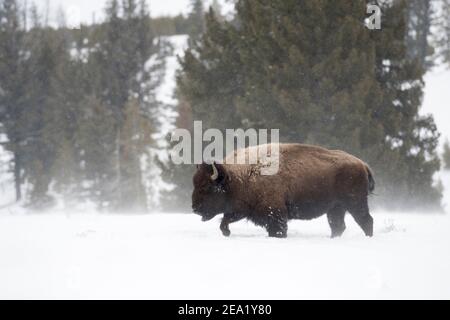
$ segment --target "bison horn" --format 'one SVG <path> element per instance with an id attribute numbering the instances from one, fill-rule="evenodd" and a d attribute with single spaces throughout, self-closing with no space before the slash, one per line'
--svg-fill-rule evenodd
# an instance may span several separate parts
<path id="1" fill-rule="evenodd" d="M 214 181 L 216 181 L 219 177 L 219 173 L 217 168 L 216 167 L 215 163 L 213 161 L 212 165 L 213 171 L 213 175 L 211 176 L 211 180 Z"/>

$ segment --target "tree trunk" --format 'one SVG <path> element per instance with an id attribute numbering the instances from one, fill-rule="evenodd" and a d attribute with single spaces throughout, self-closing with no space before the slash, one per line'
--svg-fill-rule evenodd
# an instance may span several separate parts
<path id="1" fill-rule="evenodd" d="M 123 202 L 122 181 L 122 156 L 123 148 L 122 150 L 121 132 L 121 128 L 119 128 L 117 133 L 116 146 L 116 152 L 117 160 L 116 158 L 117 174 L 117 190 L 118 194 L 117 199 L 118 199 L 116 204 L 115 209 L 120 208 Z"/>
<path id="2" fill-rule="evenodd" d="M 428 38 L 430 31 L 431 24 L 430 21 L 431 7 L 430 0 L 424 0 L 426 1 L 421 0 L 421 5 L 419 9 L 418 22 L 419 20 L 418 30 L 416 30 L 418 34 L 418 57 L 423 66 L 426 66 L 426 61 L 428 53 Z"/>
<path id="3" fill-rule="evenodd" d="M 18 202 L 22 199 L 21 184 L 21 170 L 20 157 L 17 151 L 14 154 L 14 177 L 15 185 L 16 197 L 16 201 Z"/>

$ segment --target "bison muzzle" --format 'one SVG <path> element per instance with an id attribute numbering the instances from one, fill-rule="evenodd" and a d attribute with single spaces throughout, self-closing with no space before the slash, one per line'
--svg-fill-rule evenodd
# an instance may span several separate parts
<path id="1" fill-rule="evenodd" d="M 201 216 L 203 221 L 208 221 L 220 214 L 224 214 L 220 228 L 224 236 L 230 236 L 229 225 L 246 218 L 259 226 L 266 228 L 270 237 L 287 238 L 288 221 L 293 219 L 310 220 L 327 214 L 333 237 L 340 237 L 345 229 L 344 215 L 349 212 L 368 237 L 373 235 L 373 219 L 369 212 L 368 197 L 375 187 L 373 175 L 368 165 L 361 160 L 343 151 L 331 150 L 315 146 L 296 144 L 279 144 L 279 170 L 277 174 L 267 176 L 261 175 L 257 165 L 249 165 L 229 164 L 231 157 L 236 157 L 241 151 L 248 155 L 259 147 L 238 150 L 226 158 L 223 164 L 203 164 L 199 166 L 193 178 L 194 190 L 192 197 L 192 210 Z M 268 145 L 269 151 L 274 145 Z"/>

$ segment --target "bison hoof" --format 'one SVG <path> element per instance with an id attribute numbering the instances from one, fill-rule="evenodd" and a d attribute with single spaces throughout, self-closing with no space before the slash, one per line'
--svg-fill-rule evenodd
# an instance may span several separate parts
<path id="1" fill-rule="evenodd" d="M 343 233 L 344 232 L 332 232 L 331 238 L 334 239 L 342 237 Z"/>
<path id="2" fill-rule="evenodd" d="M 287 238 L 287 233 L 280 231 L 276 232 L 273 232 L 269 233 L 269 237 L 278 238 Z"/>
<path id="3" fill-rule="evenodd" d="M 231 234 L 230 230 L 222 230 L 222 232 L 225 237 L 229 237 Z"/>

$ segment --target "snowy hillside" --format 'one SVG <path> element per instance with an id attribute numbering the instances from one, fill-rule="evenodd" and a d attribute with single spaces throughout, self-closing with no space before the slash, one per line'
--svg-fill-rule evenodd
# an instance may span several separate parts
<path id="1" fill-rule="evenodd" d="M 150 148 L 152 160 L 157 159 L 164 162 L 168 161 L 169 157 L 168 152 L 168 142 L 167 137 L 175 128 L 175 124 L 178 114 L 176 107 L 178 102 L 175 96 L 176 82 L 176 73 L 179 67 L 178 57 L 182 57 L 187 46 L 188 36 L 184 35 L 178 35 L 164 38 L 162 40 L 167 42 L 171 48 L 169 53 L 164 60 L 165 68 L 162 80 L 156 91 L 156 99 L 158 102 L 158 107 L 153 115 L 155 118 L 157 127 L 152 137 L 156 143 L 155 147 Z M 148 203 L 157 208 L 160 204 L 161 196 L 162 192 L 172 190 L 173 186 L 169 184 L 162 179 L 162 169 L 152 161 L 152 165 L 145 170 L 144 181 L 149 195 Z M 146 159 L 142 162 L 146 164 Z"/>
<path id="2" fill-rule="evenodd" d="M 178 35 L 165 38 L 172 47 L 172 52 L 165 60 L 165 74 L 162 83 L 158 88 L 158 92 L 156 98 L 161 104 L 161 108 L 157 111 L 156 115 L 159 125 L 158 132 L 153 136 L 160 144 L 164 148 L 166 135 L 175 129 L 175 122 L 178 114 L 175 109 L 178 102 L 174 95 L 176 87 L 176 73 L 179 67 L 178 58 L 183 56 L 187 47 L 188 37 L 187 35 Z"/>
<path id="3" fill-rule="evenodd" d="M 367 239 L 348 215 L 348 229 L 343 238 L 334 240 L 328 239 L 329 229 L 325 218 L 309 222 L 291 222 L 288 240 L 269 239 L 264 231 L 244 222 L 231 226 L 232 238 L 224 238 L 219 231 L 219 219 L 204 224 L 194 215 L 107 216 L 91 215 L 60 215 L 26 216 L 0 215 L 0 298 L 50 298 L 165 299 L 208 299 L 225 298 L 236 299 L 369 298 L 382 299 L 401 298 L 450 299 L 450 216 L 398 215 L 375 214 L 375 238 Z"/>

